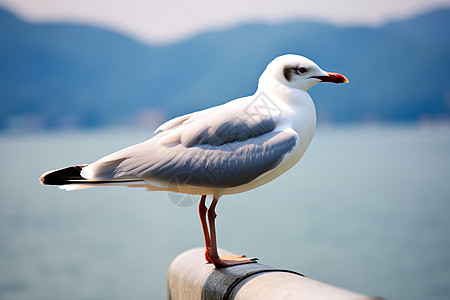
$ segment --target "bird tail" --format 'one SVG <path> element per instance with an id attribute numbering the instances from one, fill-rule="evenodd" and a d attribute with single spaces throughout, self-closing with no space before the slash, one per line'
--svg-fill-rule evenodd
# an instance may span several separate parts
<path id="1" fill-rule="evenodd" d="M 55 170 L 49 171 L 43 174 L 40 178 L 41 184 L 48 185 L 55 185 L 62 189 L 69 190 L 67 191 L 74 190 L 83 189 L 92 187 L 106 185 L 125 185 L 130 186 L 135 185 L 142 182 L 142 180 L 130 179 L 95 180 L 89 180 L 81 176 L 81 172 L 86 165 L 79 165 L 77 166 L 71 166 Z"/>
<path id="2" fill-rule="evenodd" d="M 88 165 L 79 165 L 77 166 L 72 166 L 50 171 L 43 174 L 40 178 L 41 184 L 48 185 L 56 185 L 69 190 L 78 189 L 86 187 L 86 188 L 91 186 L 86 185 L 89 181 L 82 177 L 80 173 L 83 168 Z"/>

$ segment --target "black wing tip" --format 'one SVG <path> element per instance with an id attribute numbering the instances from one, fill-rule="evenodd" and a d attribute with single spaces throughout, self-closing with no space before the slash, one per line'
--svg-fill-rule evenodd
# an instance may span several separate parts
<path id="1" fill-rule="evenodd" d="M 81 170 L 87 165 L 80 165 L 78 166 L 72 166 L 48 172 L 43 174 L 40 178 L 40 183 L 44 185 L 61 185 L 74 183 L 70 181 L 77 180 L 85 180 L 81 175 Z"/>

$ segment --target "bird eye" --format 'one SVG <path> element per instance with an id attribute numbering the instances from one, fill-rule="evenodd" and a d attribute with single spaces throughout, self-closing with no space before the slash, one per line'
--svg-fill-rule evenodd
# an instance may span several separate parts
<path id="1" fill-rule="evenodd" d="M 307 72 L 308 71 L 307 68 L 303 67 L 298 67 L 297 69 L 297 73 L 299 74 L 303 74 Z"/>

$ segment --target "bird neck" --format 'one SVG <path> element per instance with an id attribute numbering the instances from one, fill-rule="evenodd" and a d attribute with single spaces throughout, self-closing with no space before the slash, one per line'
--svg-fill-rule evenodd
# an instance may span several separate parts
<path id="1" fill-rule="evenodd" d="M 283 115 L 282 122 L 287 122 L 302 138 L 306 145 L 310 142 L 314 133 L 316 125 L 316 113 L 315 106 L 309 94 L 305 91 L 288 87 L 273 81 L 268 84 L 259 84 L 257 93 L 264 93 L 272 101 L 274 101 L 281 110 Z"/>
<path id="2" fill-rule="evenodd" d="M 309 109 L 313 108 L 315 113 L 314 105 L 311 98 L 307 92 L 303 90 L 289 87 L 274 80 L 270 80 L 265 81 L 260 79 L 257 92 L 263 92 L 271 98 L 279 100 L 292 107 L 304 107 Z"/>

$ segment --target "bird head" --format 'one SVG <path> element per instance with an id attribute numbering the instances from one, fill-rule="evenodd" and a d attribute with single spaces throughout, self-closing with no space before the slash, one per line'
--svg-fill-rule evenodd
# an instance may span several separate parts
<path id="1" fill-rule="evenodd" d="M 297 55 L 288 54 L 276 58 L 271 62 L 269 64 L 261 76 L 259 81 L 259 85 L 264 85 L 268 82 L 276 82 L 291 88 L 302 90 L 306 92 L 311 87 L 320 82 L 345 83 L 349 82 L 347 78 L 340 74 L 323 71 L 319 66 L 309 59 L 305 57 Z"/>

